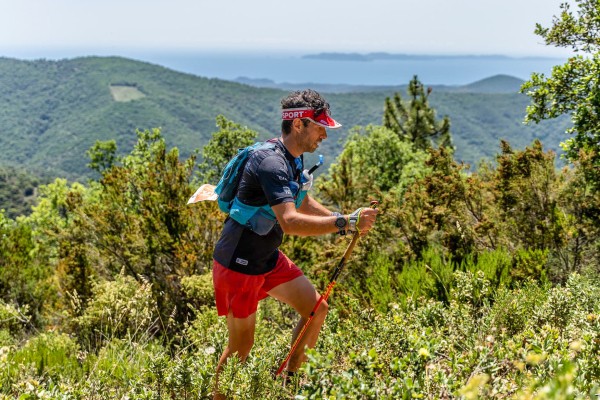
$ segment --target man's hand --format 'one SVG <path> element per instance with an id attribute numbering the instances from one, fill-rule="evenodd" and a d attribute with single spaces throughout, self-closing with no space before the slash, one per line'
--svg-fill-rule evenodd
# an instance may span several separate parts
<path id="1" fill-rule="evenodd" d="M 378 210 L 374 208 L 361 207 L 348 216 L 348 219 L 350 223 L 349 231 L 356 231 L 362 236 L 368 233 L 373 226 L 375 222 Z"/>

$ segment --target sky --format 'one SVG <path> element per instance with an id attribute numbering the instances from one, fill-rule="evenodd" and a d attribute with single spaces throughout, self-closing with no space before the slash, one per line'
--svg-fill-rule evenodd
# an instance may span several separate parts
<path id="1" fill-rule="evenodd" d="M 43 57 L 62 52 L 68 56 L 113 54 L 126 55 L 127 51 L 243 52 L 279 52 L 304 54 L 320 52 L 383 52 L 413 54 L 499 54 L 513 56 L 565 56 L 569 51 L 545 45 L 533 32 L 536 22 L 549 27 L 554 16 L 560 13 L 559 5 L 566 0 L 347 0 L 306 0 L 295 2 L 279 0 L 0 0 L 0 56 L 17 57 L 25 55 Z"/>

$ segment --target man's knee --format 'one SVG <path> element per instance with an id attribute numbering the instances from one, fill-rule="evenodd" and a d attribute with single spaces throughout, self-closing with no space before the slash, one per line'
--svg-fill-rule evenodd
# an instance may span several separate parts
<path id="1" fill-rule="evenodd" d="M 249 346 L 244 348 L 239 349 L 237 353 L 239 358 L 240 358 L 240 361 L 245 362 L 246 359 L 250 353 L 251 349 L 252 349 L 252 345 Z"/>
<path id="2" fill-rule="evenodd" d="M 228 347 L 229 349 L 229 354 L 237 356 L 240 360 L 242 362 L 246 361 L 246 359 L 250 353 L 250 350 L 252 350 L 253 342 L 249 343 L 230 343 Z"/>
<path id="3" fill-rule="evenodd" d="M 324 319 L 326 316 L 328 312 L 329 308 L 328 302 L 324 300 L 324 301 L 321 302 L 318 308 L 315 313 L 315 317 L 318 317 Z"/>
<path id="4" fill-rule="evenodd" d="M 254 340 L 247 338 L 248 339 L 237 341 L 230 341 L 229 348 L 231 352 L 237 354 L 241 361 L 245 361 L 251 350 L 253 346 Z"/>

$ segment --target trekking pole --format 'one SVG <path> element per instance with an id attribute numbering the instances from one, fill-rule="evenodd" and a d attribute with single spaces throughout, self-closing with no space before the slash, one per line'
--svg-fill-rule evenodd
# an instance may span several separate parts
<path id="1" fill-rule="evenodd" d="M 287 356 L 278 369 L 275 376 L 279 376 L 287 364 L 289 360 L 299 344 L 308 327 L 312 321 L 316 311 L 322 302 L 327 300 L 343 268 L 348 260 L 359 237 L 358 232 L 355 232 L 350 243 L 347 248 L 342 258 L 338 264 L 326 289 L 325 293 L 321 295 L 311 312 L 308 319 L 305 323 L 293 344 Z M 375 209 L 378 204 L 378 201 L 371 201 L 370 207 Z"/>

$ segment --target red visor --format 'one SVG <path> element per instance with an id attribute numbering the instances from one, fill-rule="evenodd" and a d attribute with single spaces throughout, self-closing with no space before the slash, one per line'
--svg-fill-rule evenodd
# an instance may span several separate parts
<path id="1" fill-rule="evenodd" d="M 282 110 L 282 120 L 292 120 L 298 118 L 307 118 L 319 125 L 328 128 L 338 128 L 342 126 L 330 116 L 328 110 L 323 111 L 315 117 L 315 111 L 310 108 L 293 108 Z"/>

